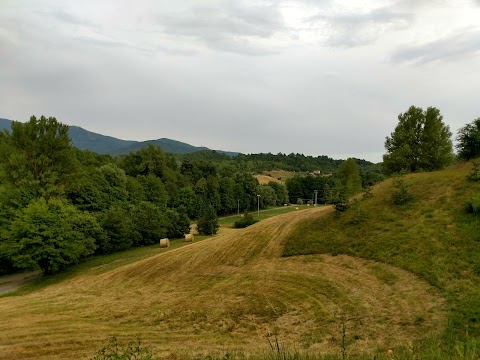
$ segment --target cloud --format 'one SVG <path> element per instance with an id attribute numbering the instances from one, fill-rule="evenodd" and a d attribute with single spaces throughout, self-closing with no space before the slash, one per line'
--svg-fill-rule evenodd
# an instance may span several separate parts
<path id="1" fill-rule="evenodd" d="M 73 15 L 63 10 L 59 10 L 45 13 L 57 20 L 68 24 L 92 27 L 96 27 L 96 25 L 92 22 L 82 18 Z"/>
<path id="2" fill-rule="evenodd" d="M 266 43 L 276 35 L 285 31 L 286 26 L 279 10 L 276 6 L 260 4 L 252 5 L 248 2 L 238 1 L 221 1 L 216 6 L 210 5 L 197 5 L 178 13 L 158 16 L 158 21 L 164 33 L 173 36 L 178 36 L 198 41 L 211 48 L 222 51 L 261 55 L 276 52 L 275 47 Z"/>
<path id="3" fill-rule="evenodd" d="M 307 19 L 307 22 L 316 23 L 324 27 L 325 32 L 328 34 L 325 40 L 326 44 L 334 47 L 347 48 L 367 45 L 373 42 L 389 30 L 403 29 L 407 27 L 413 22 L 414 16 L 410 13 L 403 11 L 399 11 L 395 6 L 389 6 L 371 10 L 363 13 L 342 13 L 326 14 L 322 12 Z"/>
<path id="4" fill-rule="evenodd" d="M 470 29 L 462 32 L 453 34 L 443 38 L 417 46 L 405 46 L 396 50 L 390 58 L 391 62 L 397 62 L 426 63 L 440 61 L 454 61 L 479 55 L 480 53 L 480 29 Z"/>

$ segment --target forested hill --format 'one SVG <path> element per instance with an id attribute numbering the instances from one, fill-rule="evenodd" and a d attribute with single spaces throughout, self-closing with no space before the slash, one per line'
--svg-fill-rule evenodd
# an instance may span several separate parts
<path id="1" fill-rule="evenodd" d="M 69 126 L 69 134 L 75 147 L 82 150 L 90 150 L 96 153 L 118 156 L 136 152 L 151 145 L 160 146 L 165 153 L 176 155 L 179 160 L 223 162 L 227 161 L 245 165 L 244 168 L 258 173 L 277 169 L 300 172 L 318 172 L 322 174 L 335 173 L 344 160 L 336 160 L 324 155 L 314 157 L 301 154 L 273 154 L 269 153 L 253 154 L 243 154 L 218 150 L 212 150 L 205 147 L 198 147 L 175 140 L 164 138 L 140 142 L 128 140 L 123 140 L 112 137 L 94 133 L 77 126 Z M 357 164 L 361 170 L 366 171 L 380 172 L 380 165 L 363 160 L 355 159 Z M 10 129 L 12 121 L 5 119 L 0 119 L 0 132 L 4 129 Z"/>
<path id="2" fill-rule="evenodd" d="M 135 152 L 150 145 L 157 145 L 161 147 L 164 152 L 172 154 L 181 154 L 192 153 L 209 149 L 205 147 L 199 147 L 171 139 L 163 138 L 154 140 L 140 141 L 124 140 L 92 132 L 77 126 L 69 126 L 69 135 L 72 140 L 72 144 L 79 149 L 84 150 L 90 150 L 99 154 L 106 154 L 115 156 L 127 154 L 131 152 Z M 4 129 L 10 129 L 12 121 L 7 119 L 0 119 L 0 132 Z M 219 150 L 218 152 L 226 155 L 234 156 L 239 153 L 229 152 Z"/>

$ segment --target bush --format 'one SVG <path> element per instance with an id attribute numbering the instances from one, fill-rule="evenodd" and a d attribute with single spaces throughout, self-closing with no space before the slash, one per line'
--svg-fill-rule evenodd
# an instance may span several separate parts
<path id="1" fill-rule="evenodd" d="M 408 187 L 405 182 L 403 178 L 404 177 L 396 177 L 393 181 L 395 189 L 396 189 L 392 194 L 392 200 L 394 204 L 399 205 L 404 205 L 412 201 L 413 201 L 413 195 L 409 192 Z"/>
<path id="2" fill-rule="evenodd" d="M 235 228 L 244 228 L 254 224 L 254 223 L 259 222 L 249 213 L 244 213 L 244 217 L 241 219 L 235 222 L 234 225 Z"/>
<path id="3" fill-rule="evenodd" d="M 466 209 L 468 213 L 479 214 L 480 214 L 480 194 L 476 194 L 468 201 L 467 205 L 467 209 Z"/>
<path id="4" fill-rule="evenodd" d="M 467 176 L 467 180 L 475 182 L 480 181 L 480 163 L 474 162 L 473 163 L 473 168 L 469 174 Z"/>

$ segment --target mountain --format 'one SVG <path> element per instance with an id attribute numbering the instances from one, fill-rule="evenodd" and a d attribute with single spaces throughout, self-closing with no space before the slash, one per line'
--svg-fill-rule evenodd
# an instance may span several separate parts
<path id="1" fill-rule="evenodd" d="M 124 147 L 120 148 L 115 151 L 111 152 L 112 155 L 122 155 L 127 154 L 131 152 L 135 152 L 142 148 L 146 147 L 151 144 L 160 146 L 164 152 L 169 153 L 176 154 L 180 154 L 193 153 L 198 151 L 209 150 L 208 148 L 204 147 L 198 147 L 194 146 L 181 142 L 165 138 L 154 140 L 149 140 L 141 142 L 134 142 L 131 144 Z"/>
<path id="2" fill-rule="evenodd" d="M 80 127 L 76 126 L 69 126 L 69 134 L 72 140 L 74 146 L 82 150 L 90 150 L 99 154 L 122 155 L 137 151 L 142 148 L 146 147 L 150 144 L 160 146 L 164 152 L 174 154 L 186 154 L 200 151 L 211 150 L 205 147 L 198 147 L 175 140 L 164 138 L 153 140 L 141 141 L 124 140 L 91 132 Z M 10 129 L 12 121 L 7 119 L 0 118 L 0 132 L 4 129 Z M 219 150 L 218 152 L 230 156 L 235 156 L 239 153 L 229 152 Z"/>

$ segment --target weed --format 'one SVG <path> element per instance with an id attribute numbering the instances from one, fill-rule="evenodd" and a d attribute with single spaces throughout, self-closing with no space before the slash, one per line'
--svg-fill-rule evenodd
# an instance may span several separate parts
<path id="1" fill-rule="evenodd" d="M 154 356 L 150 347 L 144 347 L 141 345 L 141 341 L 139 337 L 137 337 L 136 341 L 131 341 L 126 345 L 122 347 L 114 336 L 109 339 L 109 344 L 104 347 L 100 350 L 96 352 L 92 360 L 155 360 L 161 358 Z"/>

